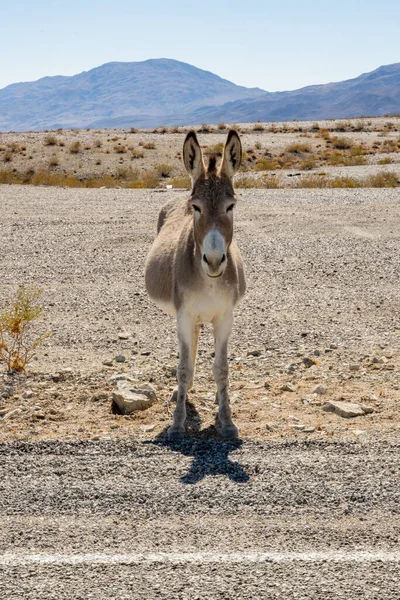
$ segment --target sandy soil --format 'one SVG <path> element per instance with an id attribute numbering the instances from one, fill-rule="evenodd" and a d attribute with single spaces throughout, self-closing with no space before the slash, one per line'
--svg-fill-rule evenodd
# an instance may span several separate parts
<path id="1" fill-rule="evenodd" d="M 400 436 L 399 401 L 399 238 L 400 208 L 398 190 L 240 190 L 236 216 L 236 234 L 247 265 L 248 293 L 236 313 L 230 349 L 231 398 L 235 420 L 244 439 L 289 438 L 298 437 L 370 439 Z M 129 435 L 146 439 L 162 434 L 172 418 L 168 400 L 174 386 L 177 361 L 175 321 L 154 307 L 144 290 L 143 271 L 145 258 L 154 237 L 158 211 L 163 203 L 186 192 L 145 190 L 79 190 L 17 186 L 0 186 L 2 258 L 0 262 L 0 308 L 5 306 L 20 282 L 43 287 L 44 314 L 37 330 L 52 332 L 25 375 L 10 377 L 2 370 L 0 382 L 0 417 L 14 409 L 21 409 L 0 423 L 0 440 L 59 438 L 105 439 Z M 189 427 L 195 437 L 215 437 L 215 387 L 211 375 L 212 335 L 206 326 L 201 336 Z M 159 401 L 149 410 L 129 416 L 111 414 L 111 375 L 124 371 L 139 381 L 154 383 Z M 321 410 L 321 404 L 326 400 L 345 399 L 370 405 L 374 413 L 349 420 Z M 327 388 L 323 396 L 312 393 L 317 383 Z M 280 388 L 289 382 L 296 388 L 292 393 Z M 124 363 L 114 362 L 119 353 L 127 357 Z M 303 424 L 308 432 L 294 428 Z"/>

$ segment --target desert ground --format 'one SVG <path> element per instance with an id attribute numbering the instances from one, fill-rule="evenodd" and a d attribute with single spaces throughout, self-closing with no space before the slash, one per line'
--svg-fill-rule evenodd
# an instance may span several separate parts
<path id="1" fill-rule="evenodd" d="M 235 419 L 243 439 L 319 438 L 361 439 L 399 436 L 399 259 L 400 203 L 397 189 L 239 190 L 234 228 L 247 266 L 248 292 L 236 311 L 230 347 L 231 400 Z M 177 349 L 175 321 L 153 305 L 145 292 L 143 274 L 145 258 L 153 240 L 158 212 L 163 203 L 188 193 L 174 190 L 78 189 L 8 185 L 1 187 L 1 237 L 4 251 L 0 267 L 0 297 L 3 308 L 21 282 L 42 287 L 44 310 L 36 332 L 52 331 L 52 336 L 44 342 L 24 374 L 16 375 L 1 374 L 0 440 L 77 439 L 100 439 L 134 435 L 146 440 L 162 434 L 169 424 L 173 407 L 168 401 L 176 383 Z M 195 382 L 190 398 L 194 412 L 188 426 L 194 436 L 219 437 L 215 427 L 215 386 L 211 373 L 213 345 L 211 328 L 205 325 L 201 334 Z M 152 383 L 159 399 L 150 409 L 127 416 L 111 413 L 112 377 L 123 372 L 140 383 Z M 326 401 L 344 400 L 368 406 L 370 414 L 349 419 L 321 410 Z"/>

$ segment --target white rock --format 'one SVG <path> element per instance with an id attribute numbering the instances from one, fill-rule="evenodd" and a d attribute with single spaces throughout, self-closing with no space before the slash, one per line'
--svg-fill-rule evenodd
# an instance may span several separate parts
<path id="1" fill-rule="evenodd" d="M 342 417 L 346 418 L 350 418 L 364 415 L 369 411 L 364 409 L 364 407 L 358 404 L 341 401 L 327 401 L 322 406 L 322 410 L 328 412 L 332 412 Z M 371 407 L 365 407 L 368 409 Z"/>
<path id="2" fill-rule="evenodd" d="M 156 392 L 154 388 L 149 384 L 141 384 L 139 388 L 127 381 L 121 380 L 117 382 L 117 390 L 112 393 L 112 397 L 122 414 L 129 414 L 132 412 L 139 410 L 144 410 L 148 408 L 157 401 Z"/>

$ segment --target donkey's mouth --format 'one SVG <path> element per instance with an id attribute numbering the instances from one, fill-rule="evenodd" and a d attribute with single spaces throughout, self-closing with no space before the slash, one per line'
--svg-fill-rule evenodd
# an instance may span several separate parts
<path id="1" fill-rule="evenodd" d="M 222 276 L 223 272 L 222 272 L 217 275 L 211 275 L 208 273 L 207 272 L 208 277 L 213 278 L 218 278 Z"/>

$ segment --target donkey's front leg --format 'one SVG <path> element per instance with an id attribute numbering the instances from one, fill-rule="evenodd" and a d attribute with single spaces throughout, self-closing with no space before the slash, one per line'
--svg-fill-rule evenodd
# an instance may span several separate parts
<path id="1" fill-rule="evenodd" d="M 196 341 L 198 333 L 196 325 L 189 316 L 182 314 L 178 314 L 177 324 L 178 328 L 179 352 L 179 363 L 177 373 L 178 385 L 176 397 L 176 406 L 173 417 L 173 422 L 168 431 L 168 436 L 170 440 L 179 440 L 184 438 L 186 414 L 186 402 L 187 392 L 193 382 L 195 357 L 197 345 Z"/>
<path id="2" fill-rule="evenodd" d="M 217 384 L 217 396 L 219 408 L 219 417 L 222 428 L 222 436 L 225 438 L 238 438 L 238 430 L 232 421 L 228 389 L 229 384 L 228 377 L 228 365 L 227 350 L 229 337 L 232 329 L 233 317 L 230 312 L 213 323 L 215 343 L 215 360 L 213 366 L 213 372 L 215 380 Z"/>

